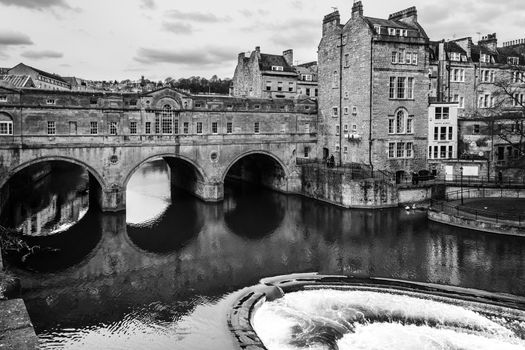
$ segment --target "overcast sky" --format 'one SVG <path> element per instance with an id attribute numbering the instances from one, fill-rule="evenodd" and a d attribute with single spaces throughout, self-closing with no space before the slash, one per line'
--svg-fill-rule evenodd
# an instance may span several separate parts
<path id="1" fill-rule="evenodd" d="M 11 67 L 21 62 L 64 76 L 76 76 L 88 79 L 136 79 L 143 75 L 150 79 L 159 80 L 170 76 L 176 79 L 196 75 L 208 78 L 215 74 L 221 77 L 233 77 L 238 52 L 251 51 L 258 45 L 264 53 L 279 53 L 288 48 L 294 48 L 294 59 L 301 63 L 316 60 L 317 48 L 320 39 L 322 18 L 336 7 L 340 10 L 342 22 L 346 22 L 350 16 L 352 0 L 269 0 L 261 1 L 235 0 L 0 0 L 0 67 Z M 418 8 L 419 21 L 433 40 L 457 37 L 472 36 L 476 41 L 481 34 L 497 32 L 499 42 L 525 38 L 525 0 L 401 0 L 395 1 L 363 0 L 365 16 L 387 18 L 388 14 L 414 5 Z"/>

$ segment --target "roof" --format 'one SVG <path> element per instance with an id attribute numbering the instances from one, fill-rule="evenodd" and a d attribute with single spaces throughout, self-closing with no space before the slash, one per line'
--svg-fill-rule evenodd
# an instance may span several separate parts
<path id="1" fill-rule="evenodd" d="M 386 27 L 405 29 L 414 29 L 414 27 L 404 22 L 385 19 L 376 18 L 372 17 L 364 17 L 372 26 L 374 25 L 378 25 Z"/>
<path id="2" fill-rule="evenodd" d="M 444 43 L 444 47 L 446 52 L 454 52 L 466 55 L 467 54 L 466 51 L 455 42 L 453 41 L 449 41 Z"/>
<path id="3" fill-rule="evenodd" d="M 0 78 L 0 79 L 9 84 L 10 86 L 19 88 L 24 87 L 35 87 L 34 83 L 29 75 L 5 75 L 1 77 Z"/>
<path id="4" fill-rule="evenodd" d="M 260 56 L 259 65 L 261 71 L 271 71 L 273 66 L 283 66 L 283 72 L 288 72 L 295 73 L 293 67 L 288 64 L 282 55 L 262 54 L 261 52 Z"/>
<path id="5" fill-rule="evenodd" d="M 12 68 L 12 69 L 18 66 L 22 65 L 31 69 L 35 71 L 39 74 L 46 77 L 60 81 L 66 84 L 67 84 L 67 81 L 66 81 L 60 76 L 56 74 L 49 73 L 33 67 L 25 64 L 23 63 L 19 63 L 18 65 Z"/>
<path id="6" fill-rule="evenodd" d="M 298 67 L 311 68 L 311 67 L 319 65 L 317 61 L 311 61 L 313 62 L 309 62 L 297 65 L 295 66 Z"/>

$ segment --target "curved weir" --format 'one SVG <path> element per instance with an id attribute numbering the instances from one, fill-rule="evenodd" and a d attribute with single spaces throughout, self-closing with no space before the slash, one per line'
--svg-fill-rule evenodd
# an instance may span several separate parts
<path id="1" fill-rule="evenodd" d="M 261 349 L 273 350 L 304 349 L 448 349 L 523 349 L 525 345 L 525 310 L 523 300 L 471 290 L 456 288 L 446 290 L 434 285 L 413 284 L 399 281 L 376 279 L 357 279 L 333 276 L 301 275 L 284 276 L 263 280 L 239 301 L 230 315 L 230 327 L 242 347 L 247 341 Z"/>

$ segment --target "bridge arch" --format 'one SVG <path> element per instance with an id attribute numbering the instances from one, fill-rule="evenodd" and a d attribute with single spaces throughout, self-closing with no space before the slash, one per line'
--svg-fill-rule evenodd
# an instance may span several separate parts
<path id="1" fill-rule="evenodd" d="M 198 177 L 199 181 L 207 182 L 208 178 L 203 168 L 197 163 L 193 160 L 187 157 L 178 154 L 168 153 L 162 153 L 153 155 L 143 159 L 135 164 L 128 172 L 123 182 L 123 188 L 126 189 L 130 179 L 137 170 L 143 165 L 151 161 L 158 159 L 174 158 L 184 162 L 192 167 Z"/>
<path id="2" fill-rule="evenodd" d="M 231 178 L 253 183 L 282 192 L 290 192 L 288 181 L 290 176 L 290 170 L 280 158 L 271 152 L 263 150 L 251 150 L 238 155 L 228 164 L 223 173 L 221 179 L 223 183 L 228 177 Z"/>
<path id="3" fill-rule="evenodd" d="M 60 161 L 74 164 L 78 165 L 86 169 L 96 180 L 101 189 L 106 188 L 106 182 L 100 173 L 94 168 L 88 164 L 82 161 L 72 157 L 62 156 L 45 156 L 28 161 L 21 164 L 13 168 L 7 170 L 5 174 L 0 177 L 0 189 L 16 174 L 22 170 L 32 165 L 44 162 L 56 161 Z"/>

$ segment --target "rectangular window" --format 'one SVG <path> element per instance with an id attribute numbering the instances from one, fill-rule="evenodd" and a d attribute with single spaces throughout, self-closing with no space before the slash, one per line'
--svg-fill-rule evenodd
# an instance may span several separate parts
<path id="1" fill-rule="evenodd" d="M 452 52 L 451 55 L 450 59 L 453 61 L 460 61 L 461 57 L 460 53 L 454 52 Z"/>
<path id="2" fill-rule="evenodd" d="M 405 63 L 405 51 L 404 49 L 400 49 L 398 53 L 398 63 L 402 64 Z"/>
<path id="3" fill-rule="evenodd" d="M 444 145 L 440 146 L 440 158 L 446 158 L 446 146 L 442 146 Z"/>
<path id="4" fill-rule="evenodd" d="M 433 158 L 436 159 L 438 158 L 438 150 L 439 152 L 438 146 L 434 146 L 433 151 Z"/>
<path id="5" fill-rule="evenodd" d="M 409 116 L 407 119 L 407 128 L 406 132 L 408 133 L 412 133 L 414 132 L 413 129 L 413 116 Z"/>
<path id="6" fill-rule="evenodd" d="M 518 65 L 519 63 L 519 57 L 508 57 L 507 59 L 507 63 L 511 65 Z"/>
<path id="7" fill-rule="evenodd" d="M 479 134 L 480 132 L 480 125 L 478 124 L 474 124 L 473 129 L 473 133 L 475 134 Z"/>
<path id="8" fill-rule="evenodd" d="M 50 135 L 55 135 L 56 133 L 56 126 L 55 121 L 48 121 L 47 124 L 47 134 Z"/>
<path id="9" fill-rule="evenodd" d="M 412 65 L 418 65 L 418 55 L 417 53 L 413 53 L 412 56 Z"/>
<path id="10" fill-rule="evenodd" d="M 117 135 L 117 122 L 110 122 L 109 125 L 109 131 L 110 135 Z"/>
<path id="11" fill-rule="evenodd" d="M 310 132 L 310 124 L 308 123 L 306 123 L 304 127 L 305 133 L 309 134 Z"/>
<path id="12" fill-rule="evenodd" d="M 451 127 L 448 127 L 448 139 L 451 140 L 453 139 L 453 127 L 449 126 Z"/>
<path id="13" fill-rule="evenodd" d="M 197 122 L 196 131 L 197 134 L 202 134 L 203 130 L 203 126 L 202 122 Z"/>
<path id="14" fill-rule="evenodd" d="M 397 64 L 398 62 L 398 60 L 397 51 L 392 51 L 391 59 L 391 63 L 393 64 Z"/>
<path id="15" fill-rule="evenodd" d="M 282 82 L 278 82 L 277 87 L 277 91 L 282 91 L 283 87 L 283 83 Z"/>
<path id="16" fill-rule="evenodd" d="M 176 119 L 174 121 L 174 125 L 173 129 L 175 130 L 173 130 L 174 134 L 179 134 L 179 121 L 180 120 Z"/>
<path id="17" fill-rule="evenodd" d="M 395 120 L 392 116 L 388 121 L 388 133 L 390 134 L 394 134 L 395 132 Z"/>
<path id="18" fill-rule="evenodd" d="M 338 111 L 338 107 L 333 107 L 332 110 L 332 116 L 334 117 L 338 117 L 339 115 Z"/>
<path id="19" fill-rule="evenodd" d="M 407 142 L 406 145 L 406 152 L 405 154 L 406 158 L 412 158 L 413 156 L 413 143 L 411 142 Z"/>
<path id="20" fill-rule="evenodd" d="M 434 127 L 434 140 L 438 140 L 439 134 L 439 127 Z"/>
<path id="21" fill-rule="evenodd" d="M 396 157 L 399 158 L 403 158 L 404 156 L 404 152 L 405 144 L 402 142 L 398 142 L 396 145 Z"/>
<path id="22" fill-rule="evenodd" d="M 1 121 L 0 124 L 0 135 L 12 135 L 13 133 L 13 125 L 12 121 Z"/>
<path id="23" fill-rule="evenodd" d="M 347 154 L 348 152 L 348 147 L 346 146 L 344 146 L 343 151 L 344 154 Z"/>
<path id="24" fill-rule="evenodd" d="M 189 134 L 189 122 L 184 122 L 183 125 L 183 133 L 185 134 Z"/>
<path id="25" fill-rule="evenodd" d="M 130 134 L 137 134 L 137 122 L 135 121 L 131 121 L 130 124 Z"/>
<path id="26" fill-rule="evenodd" d="M 308 96 L 310 96 L 310 88 L 306 88 L 305 90 L 306 90 L 305 94 Z"/>
<path id="27" fill-rule="evenodd" d="M 431 160 L 432 156 L 432 146 L 429 146 L 428 151 L 428 158 L 430 158 Z"/>
<path id="28" fill-rule="evenodd" d="M 349 67 L 349 54 L 345 54 L 344 57 L 344 59 L 345 67 Z"/>
<path id="29" fill-rule="evenodd" d="M 446 140 L 447 138 L 447 127 L 441 127 L 440 130 L 440 140 Z"/>
<path id="30" fill-rule="evenodd" d="M 152 122 L 148 121 L 146 122 L 145 123 L 145 133 L 147 134 L 151 134 L 151 123 Z"/>
<path id="31" fill-rule="evenodd" d="M 46 104 L 51 105 L 52 105 L 56 104 L 56 100 L 54 99 L 47 99 L 46 102 Z"/>
<path id="32" fill-rule="evenodd" d="M 339 135 L 340 133 L 340 127 L 341 126 L 337 125 L 335 127 L 335 135 Z"/>
<path id="33" fill-rule="evenodd" d="M 405 84 L 406 78 L 404 77 L 398 77 L 397 80 L 397 98 L 400 99 L 404 99 L 405 97 L 405 90 L 406 86 Z"/>
<path id="34" fill-rule="evenodd" d="M 162 133 L 165 134 L 172 134 L 173 132 L 173 116 L 171 113 L 165 112 L 164 112 L 162 116 L 161 122 L 162 124 Z"/>
<path id="35" fill-rule="evenodd" d="M 213 134 L 217 134 L 218 132 L 218 123 L 216 122 L 212 122 L 212 132 Z"/>
<path id="36" fill-rule="evenodd" d="M 413 99 L 413 92 L 414 78 L 410 77 L 408 78 L 407 79 L 407 89 L 406 98 L 409 99 Z"/>
<path id="37" fill-rule="evenodd" d="M 7 102 L 7 96 L 5 95 L 0 95 L 0 102 Z"/>
<path id="38" fill-rule="evenodd" d="M 394 154 L 395 144 L 394 142 L 389 142 L 388 145 L 388 157 L 390 158 L 394 158 Z"/>
<path id="39" fill-rule="evenodd" d="M 90 133 L 91 135 L 95 135 L 98 134 L 98 122 L 95 121 L 91 121 L 90 124 Z"/>
<path id="40" fill-rule="evenodd" d="M 395 77 L 390 77 L 389 92 L 389 97 L 390 99 L 394 99 L 396 97 L 395 93 L 396 79 Z"/>
<path id="41" fill-rule="evenodd" d="M 448 157 L 449 159 L 453 158 L 453 146 L 448 146 Z"/>
<path id="42" fill-rule="evenodd" d="M 226 127 L 226 133 L 231 134 L 232 132 L 232 122 L 227 122 Z"/>
<path id="43" fill-rule="evenodd" d="M 158 134 L 160 133 L 160 116 L 157 114 L 155 117 L 155 133 Z"/>
<path id="44" fill-rule="evenodd" d="M 310 147 L 306 146 L 304 148 L 304 158 L 308 158 L 309 157 Z"/>
<path id="45" fill-rule="evenodd" d="M 449 107 L 443 107 L 442 110 L 442 119 L 449 119 Z"/>
<path id="46" fill-rule="evenodd" d="M 258 134 L 260 131 L 260 127 L 259 122 L 254 122 L 254 133 Z"/>
<path id="47" fill-rule="evenodd" d="M 267 91 L 271 91 L 272 86 L 272 82 L 270 81 L 266 81 L 266 89 Z"/>
<path id="48" fill-rule="evenodd" d="M 294 84 L 293 82 L 289 82 L 289 86 L 288 88 L 289 92 L 293 92 L 294 90 Z"/>

